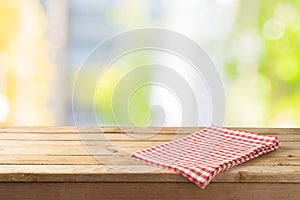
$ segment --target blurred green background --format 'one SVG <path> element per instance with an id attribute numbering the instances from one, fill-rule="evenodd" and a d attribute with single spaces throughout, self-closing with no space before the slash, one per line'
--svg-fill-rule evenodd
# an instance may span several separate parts
<path id="1" fill-rule="evenodd" d="M 10 1 L 0 1 L 0 22 L 1 26 L 0 33 L 0 125 L 73 125 L 72 106 L 72 96 L 73 84 L 82 63 L 92 49 L 98 44 L 108 38 L 121 32 L 139 28 L 150 27 L 169 29 L 185 35 L 203 47 L 214 61 L 223 79 L 226 96 L 226 118 L 224 124 L 228 126 L 299 127 L 300 121 L 300 0 L 216 0 L 184 1 L 180 2 L 155 0 L 151 1 L 125 0 L 102 1 L 90 0 L 31 0 L 25 1 L 14 0 Z M 86 70 L 81 73 L 80 94 L 73 99 L 83 125 L 91 125 L 88 119 L 95 112 L 103 125 L 134 125 L 145 126 L 153 123 L 151 117 L 157 118 L 161 116 L 151 114 L 152 102 L 167 99 L 165 112 L 171 114 L 166 116 L 167 125 L 180 126 L 180 118 L 175 100 L 167 95 L 163 96 L 147 87 L 135 93 L 127 104 L 131 119 L 130 123 L 121 108 L 113 111 L 111 103 L 114 89 L 122 77 L 131 70 L 146 63 L 155 62 L 165 58 L 157 56 L 151 52 L 137 52 L 113 64 L 96 87 L 89 82 L 91 77 L 102 63 L 96 58 L 90 62 Z M 151 80 L 160 73 L 149 71 L 142 77 L 133 78 L 125 84 L 130 89 L 141 79 Z M 119 44 L 115 44 L 107 47 L 107 55 L 111 55 Z M 85 98 L 94 91 L 96 104 L 91 99 Z M 121 105 L 126 99 L 119 98 L 116 103 Z M 114 121 L 113 114 L 118 115 L 119 122 Z"/>

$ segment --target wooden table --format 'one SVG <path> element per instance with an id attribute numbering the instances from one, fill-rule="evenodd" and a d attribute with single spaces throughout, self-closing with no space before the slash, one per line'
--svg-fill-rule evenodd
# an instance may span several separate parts
<path id="1" fill-rule="evenodd" d="M 246 130 L 264 134 L 278 136 L 281 142 L 280 148 L 274 152 L 243 164 L 216 176 L 212 183 L 204 190 L 191 183 L 181 176 L 173 172 L 165 170 L 148 170 L 146 165 L 128 158 L 128 152 L 132 152 L 174 139 L 176 135 L 180 137 L 191 132 L 195 128 L 182 128 L 178 134 L 178 128 L 163 128 L 153 138 L 143 138 L 147 134 L 155 133 L 158 129 L 148 128 L 126 128 L 127 135 L 123 129 L 115 127 L 81 127 L 79 135 L 77 127 L 0 127 L 0 200 L 13 199 L 113 199 L 300 199 L 300 129 L 282 129 L 242 128 Z M 105 142 L 105 136 L 110 143 Z M 103 146 L 99 149 L 99 145 Z"/>

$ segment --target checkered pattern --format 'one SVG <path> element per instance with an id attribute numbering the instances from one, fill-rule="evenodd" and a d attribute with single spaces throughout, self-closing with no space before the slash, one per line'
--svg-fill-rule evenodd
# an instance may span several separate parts
<path id="1" fill-rule="evenodd" d="M 159 145 L 136 152 L 131 155 L 132 158 L 145 163 L 174 171 L 182 175 L 203 189 L 207 186 L 212 179 L 220 172 L 233 167 L 271 151 L 277 149 L 279 145 L 279 141 L 277 137 L 260 135 L 243 131 L 239 131 L 218 127 L 210 127 L 205 129 L 167 143 Z"/>

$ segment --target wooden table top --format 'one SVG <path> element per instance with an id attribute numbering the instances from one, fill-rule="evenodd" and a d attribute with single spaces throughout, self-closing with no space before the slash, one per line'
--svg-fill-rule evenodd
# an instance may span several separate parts
<path id="1" fill-rule="evenodd" d="M 156 133 L 159 128 L 126 128 L 127 135 L 122 128 L 115 127 L 80 127 L 80 133 L 79 135 L 77 127 L 0 127 L 0 182 L 119 182 L 190 182 L 181 176 L 171 171 L 159 169 L 154 170 L 150 169 L 148 171 L 147 165 L 130 159 L 128 155 L 132 152 L 148 147 L 166 142 L 178 137 L 191 133 L 196 128 L 181 128 L 178 134 L 178 128 L 173 127 L 163 128 L 151 138 L 145 138 L 146 134 Z M 281 146 L 275 151 L 221 173 L 214 178 L 213 182 L 224 183 L 238 183 L 243 182 L 252 183 L 256 182 L 265 183 L 300 183 L 300 129 L 292 128 L 287 129 L 269 128 L 235 128 L 267 135 L 274 135 L 280 138 Z M 99 145 L 102 146 L 99 150 Z"/>

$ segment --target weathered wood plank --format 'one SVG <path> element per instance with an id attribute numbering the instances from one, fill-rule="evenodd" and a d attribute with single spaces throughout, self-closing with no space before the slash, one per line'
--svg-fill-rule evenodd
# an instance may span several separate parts
<path id="1" fill-rule="evenodd" d="M 144 165 L 143 163 L 130 159 L 128 155 L 105 155 L 93 157 L 93 156 L 84 155 L 80 156 L 60 155 L 55 156 L 39 155 L 0 155 L 0 165 L 17 165 L 21 164 L 26 165 L 76 165 L 80 164 L 89 165 L 94 165 L 98 164 L 100 165 L 104 164 L 121 165 Z M 272 156 L 268 155 L 263 156 L 247 162 L 242 165 L 245 166 L 252 165 L 267 166 L 300 166 L 300 155 L 295 157 L 283 156 Z"/>
<path id="2" fill-rule="evenodd" d="M 182 128 L 176 127 L 144 127 L 146 128 L 140 127 L 116 127 L 112 126 L 98 127 L 73 127 L 75 126 L 58 127 L 37 126 L 32 127 L 28 126 L 26 127 L 0 127 L 0 133 L 67 133 L 71 134 L 78 133 L 78 129 L 82 133 L 95 133 L 99 132 L 112 133 L 134 133 L 141 134 L 145 133 L 149 134 L 156 133 L 166 133 L 164 134 L 172 133 L 170 134 L 179 133 L 191 133 L 196 130 L 200 130 L 205 127 L 180 127 Z M 299 135 L 300 133 L 300 129 L 296 128 L 263 128 L 241 127 L 228 127 L 236 130 L 244 130 L 248 131 L 262 134 L 275 135 L 281 134 L 294 135 L 294 134 Z"/>
<path id="3" fill-rule="evenodd" d="M 158 182 L 187 182 L 188 180 L 173 172 L 149 166 L 137 165 L 0 165 L 0 182 L 79 182 Z M 287 167 L 283 166 L 246 166 L 240 165 L 217 175 L 213 181 L 216 182 L 253 182 L 286 183 L 300 183 L 300 173 L 299 166 L 291 166 Z M 157 169 L 157 171 L 153 171 L 153 169 Z"/>
<path id="4" fill-rule="evenodd" d="M 0 132 L 5 133 L 47 133 L 51 132 L 64 133 L 95 133 L 99 132 L 112 133 L 125 133 L 123 132 L 130 133 L 155 133 L 159 132 L 164 133 L 179 133 L 177 132 L 185 133 L 189 133 L 194 132 L 194 131 L 203 129 L 203 127 L 168 127 L 127 127 L 107 126 L 103 127 L 99 126 L 93 127 L 83 127 L 67 126 L 63 127 L 63 126 L 58 127 L 48 126 L 27 126 L 21 127 L 23 126 L 18 126 L 16 127 L 0 127 Z"/>
<path id="5" fill-rule="evenodd" d="M 287 197 L 292 200 L 294 199 L 298 199 L 299 192 L 299 188 L 292 184 L 287 184 L 283 185 L 279 184 L 273 184 L 269 185 L 265 184 L 231 184 L 215 183 L 210 185 L 206 190 L 202 190 L 188 183 L 167 183 L 163 184 L 150 183 L 146 184 L 124 183 L 120 183 L 116 184 L 112 183 L 104 183 L 100 184 L 96 183 L 83 183 L 53 184 L 49 183 L 37 184 L 31 183 L 21 184 L 0 184 L 0 192 L 4 193 L 3 199 L 52 199 L 63 199 L 67 200 L 70 199 L 74 200 L 79 199 L 147 199 L 220 199 L 243 199 L 247 200 L 252 199 L 283 199 Z"/>
<path id="6" fill-rule="evenodd" d="M 188 134 L 187 133 L 181 134 L 157 134 L 152 137 L 149 137 L 149 134 L 139 134 L 137 138 L 131 135 L 127 135 L 124 133 L 85 133 L 83 138 L 81 135 L 74 133 L 75 134 L 55 133 L 42 133 L 44 134 L 38 133 L 0 133 L 0 140 L 5 140 L 36 141 L 80 141 L 84 140 L 89 141 L 101 141 L 101 140 L 120 141 L 170 141 L 178 137 L 182 137 Z M 282 142 L 300 142 L 300 132 L 299 135 L 276 135 L 280 140 Z"/>
<path id="7" fill-rule="evenodd" d="M 135 182 L 140 183 L 157 182 L 164 183 L 168 182 L 181 183 L 187 183 L 188 181 L 178 174 L 166 170 L 148 171 L 155 168 L 133 160 L 129 158 L 129 152 L 133 152 L 172 140 L 176 135 L 178 128 L 174 127 L 162 128 L 158 134 L 150 138 L 139 138 L 137 139 L 131 136 L 149 136 L 161 128 L 137 128 L 127 127 L 126 131 L 129 135 L 122 132 L 125 129 L 117 127 L 80 127 L 82 135 L 78 134 L 77 127 L 0 127 L 0 182 L 107 182 Z M 300 129 L 276 129 L 242 128 L 257 133 L 278 136 L 281 142 L 280 148 L 275 151 L 220 174 L 214 180 L 214 182 L 239 183 L 249 182 L 252 183 L 300 183 Z M 179 136 L 193 132 L 196 128 L 183 128 Z M 107 143 L 99 131 L 103 131 L 111 143 Z M 89 155 L 91 150 L 96 157 Z M 138 173 L 141 169 L 145 172 Z M 83 136 L 84 141 L 81 140 Z M 87 145 L 88 149 L 84 146 Z"/>
<path id="8" fill-rule="evenodd" d="M 114 155 L 126 155 L 129 153 L 136 152 L 144 148 L 142 147 L 131 147 L 125 148 L 113 147 L 113 146 L 105 148 L 94 147 L 90 146 L 88 150 L 85 147 L 69 146 L 55 146 L 44 148 L 38 146 L 34 146 L 29 148 L 27 147 L 0 147 L 0 156 L 5 155 L 52 155 L 50 156 L 59 155 Z M 300 155 L 300 149 L 292 147 L 284 147 L 282 146 L 274 152 L 269 153 L 278 156 L 287 156 L 294 157 Z"/>
<path id="9" fill-rule="evenodd" d="M 17 141 L 7 140 L 0 140 L 0 147 L 9 147 L 13 148 L 18 147 L 26 147 L 31 148 L 40 147 L 47 148 L 52 146 L 55 147 L 65 146 L 66 147 L 83 147 L 84 145 L 89 146 L 109 146 L 114 145 L 122 147 L 142 147 L 152 146 L 164 143 L 165 141 L 150 141 L 152 142 L 146 141 L 115 141 L 111 142 L 107 141 L 86 141 L 83 143 L 80 141 L 23 141 L 15 140 Z M 284 145 L 289 146 L 287 145 L 291 143 L 285 143 Z M 292 144 L 295 145 L 296 147 L 296 144 Z"/>
<path id="10" fill-rule="evenodd" d="M 131 135 L 127 135 L 123 133 L 104 133 L 106 134 L 98 133 L 88 133 L 84 134 L 84 137 L 76 133 L 72 134 L 54 133 L 46 133 L 42 134 L 38 133 L 0 133 L 0 140 L 8 140 L 35 141 L 33 140 L 42 141 L 71 141 L 92 140 L 90 141 L 96 140 L 101 141 L 101 140 L 124 141 L 169 141 L 174 139 L 177 137 L 181 137 L 186 135 L 188 134 L 158 134 L 152 137 L 149 137 L 149 134 L 145 135 L 139 134 L 137 138 Z M 300 138 L 299 136 L 299 140 L 300 142 Z"/>
<path id="11" fill-rule="evenodd" d="M 17 141 L 7 140 L 9 141 L 0 140 L 0 155 L 17 155 L 15 154 L 24 155 L 91 155 L 117 155 L 119 154 L 124 155 L 124 153 L 128 152 L 130 153 L 159 144 L 164 143 L 163 141 L 157 142 L 159 141 L 130 141 L 126 142 L 120 141 L 107 142 L 101 141 L 86 141 L 83 143 L 80 141 Z M 278 156 L 283 155 L 297 155 L 296 152 L 299 153 L 300 149 L 300 142 L 281 142 L 281 147 L 275 152 L 278 153 L 286 149 L 290 149 L 288 154 L 284 153 L 282 154 L 278 154 Z"/>
<path id="12" fill-rule="evenodd" d="M 6 140 L 0 140 L 0 147 L 3 148 L 10 148 L 25 147 L 29 149 L 34 148 L 38 148 L 59 147 L 75 147 L 82 148 L 83 146 L 94 147 L 92 146 L 99 147 L 109 147 L 113 145 L 117 147 L 124 148 L 128 147 L 131 148 L 135 147 L 138 148 L 144 148 L 151 147 L 155 145 L 163 144 L 164 143 L 168 141 L 83 141 L 85 142 L 79 141 L 22 141 L 16 140 L 18 141 Z M 296 148 L 300 148 L 300 142 L 281 142 L 280 145 L 282 147 Z"/>
<path id="13" fill-rule="evenodd" d="M 1 155 L 0 158 L 0 165 L 17 165 L 21 164 L 26 165 L 93 165 L 106 163 L 111 160 L 111 164 L 125 164 L 125 158 L 123 157 L 127 157 L 126 161 L 128 160 L 128 156 L 120 155 L 114 156 L 108 155 L 110 156 L 101 156 L 102 160 L 101 161 L 94 157 L 93 156 L 85 155 L 80 156 L 76 155 L 75 156 L 69 155 L 57 155 L 53 156 L 45 155 Z M 127 163 L 129 164 L 133 164 L 133 162 L 131 163 Z"/>
<path id="14" fill-rule="evenodd" d="M 271 184 L 261 183 L 241 183 L 237 184 L 233 183 L 212 183 L 204 190 L 199 189 L 199 188 L 191 183 L 116 183 L 0 183 L 0 189 L 1 199 L 28 200 L 54 200 L 83 200 L 105 199 L 109 200 L 122 199 L 126 200 L 137 199 L 155 199 L 159 200 L 168 199 L 212 199 L 216 200 L 233 199 L 253 200 L 254 199 L 265 199 L 280 200 L 284 199 L 295 200 L 299 200 L 300 188 L 297 184 L 285 184 L 275 183 Z"/>

